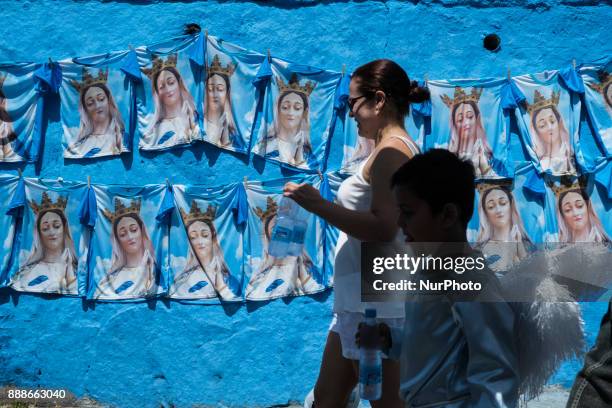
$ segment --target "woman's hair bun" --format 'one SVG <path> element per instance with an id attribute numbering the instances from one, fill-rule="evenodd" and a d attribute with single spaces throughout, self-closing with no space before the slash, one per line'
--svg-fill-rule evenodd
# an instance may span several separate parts
<path id="1" fill-rule="evenodd" d="M 430 94 L 429 90 L 425 87 L 419 86 L 418 81 L 412 80 L 410 84 L 409 100 L 413 103 L 421 103 L 426 101 L 430 99 Z"/>

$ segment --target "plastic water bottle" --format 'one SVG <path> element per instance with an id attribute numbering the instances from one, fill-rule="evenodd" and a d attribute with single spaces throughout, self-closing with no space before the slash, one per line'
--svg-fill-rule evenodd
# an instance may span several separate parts
<path id="1" fill-rule="evenodd" d="M 282 197 L 279 203 L 279 208 L 277 214 L 276 222 L 273 228 L 268 249 L 268 253 L 274 257 L 281 258 L 288 256 L 293 233 L 294 219 L 297 204 L 292 200 L 286 197 Z"/>
<path id="2" fill-rule="evenodd" d="M 292 235 L 290 244 L 288 250 L 288 255 L 293 256 L 299 256 L 302 254 L 305 240 L 306 232 L 308 224 L 307 223 L 308 213 L 296 204 L 297 209 L 294 213 L 294 219 Z"/>
<path id="3" fill-rule="evenodd" d="M 365 326 L 362 330 L 362 335 L 360 339 L 359 383 L 359 390 L 361 399 L 372 401 L 379 400 L 382 394 L 382 359 L 379 344 L 379 336 L 376 318 L 376 309 L 365 309 Z"/>

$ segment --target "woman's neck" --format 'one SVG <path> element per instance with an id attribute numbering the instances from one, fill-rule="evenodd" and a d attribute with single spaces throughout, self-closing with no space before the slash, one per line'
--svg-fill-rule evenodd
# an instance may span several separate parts
<path id="1" fill-rule="evenodd" d="M 581 229 L 572 233 L 574 242 L 585 242 L 589 241 L 589 227 L 585 227 Z"/>
<path id="2" fill-rule="evenodd" d="M 284 142 L 292 142 L 292 140 L 299 131 L 299 129 L 297 128 L 291 130 L 283 127 L 280 127 L 277 137 Z"/>
<path id="3" fill-rule="evenodd" d="M 61 261 L 61 257 L 63 250 L 64 249 L 52 249 L 46 248 L 45 251 L 45 255 L 43 259 L 44 262 L 52 263 L 56 263 Z"/>
<path id="4" fill-rule="evenodd" d="M 498 228 L 494 228 L 492 237 L 491 239 L 495 241 L 509 241 L 510 239 L 510 225 L 506 225 Z"/>
<path id="5" fill-rule="evenodd" d="M 173 119 L 181 115 L 181 104 L 177 102 L 177 103 L 171 106 L 166 106 L 165 109 L 165 118 L 168 119 Z"/>
<path id="6" fill-rule="evenodd" d="M 131 254 L 127 255 L 126 263 L 126 267 L 133 268 L 140 266 L 142 260 L 144 256 L 144 250 L 140 250 L 138 254 Z"/>
<path id="7" fill-rule="evenodd" d="M 552 142 L 546 145 L 545 146 L 545 156 L 549 156 L 554 157 L 558 156 L 560 152 L 562 144 L 560 138 L 555 138 Z"/>
<path id="8" fill-rule="evenodd" d="M 92 134 L 97 135 L 102 135 L 106 133 L 110 123 L 110 119 L 106 119 L 106 120 L 99 122 L 95 122 L 93 123 L 93 127 Z"/>
<path id="9" fill-rule="evenodd" d="M 207 114 L 206 116 L 208 121 L 214 123 L 218 123 L 221 118 L 223 114 L 223 111 L 219 110 L 211 110 L 209 109 Z"/>
<path id="10" fill-rule="evenodd" d="M 197 256 L 198 259 L 202 265 L 209 265 L 212 260 L 212 255 L 210 254 L 203 254 Z"/>
<path id="11" fill-rule="evenodd" d="M 384 140 L 388 139 L 389 137 L 401 135 L 402 136 L 407 135 L 404 125 L 398 122 L 391 121 L 379 129 L 378 133 L 375 140 L 375 145 L 377 145 Z"/>

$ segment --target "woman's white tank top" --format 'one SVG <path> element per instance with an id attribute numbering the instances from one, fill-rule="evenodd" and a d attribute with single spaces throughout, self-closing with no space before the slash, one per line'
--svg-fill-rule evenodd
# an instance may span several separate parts
<path id="1" fill-rule="evenodd" d="M 404 304 L 400 302 L 377 302 L 373 304 L 361 301 L 361 241 L 340 231 L 336 247 L 334 267 L 334 305 L 333 309 L 334 313 L 347 312 L 359 312 L 364 313 L 366 308 L 375 308 L 377 312 L 377 317 L 388 318 L 404 317 Z M 372 195 L 371 185 L 364 179 L 363 170 L 371 155 L 360 163 L 355 173 L 342 182 L 338 190 L 336 202 L 347 209 L 359 211 L 370 211 Z M 404 142 L 408 148 L 414 155 L 420 151 L 414 142 L 402 136 L 391 136 Z M 396 238 L 399 242 L 403 242 L 403 234 L 399 229 Z"/>

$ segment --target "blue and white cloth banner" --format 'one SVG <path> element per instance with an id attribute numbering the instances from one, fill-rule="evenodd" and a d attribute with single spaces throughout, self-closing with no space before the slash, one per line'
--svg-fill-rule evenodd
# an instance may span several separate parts
<path id="1" fill-rule="evenodd" d="M 137 97 L 138 126 L 140 136 L 139 149 L 144 150 L 162 150 L 202 140 L 201 123 L 202 89 L 203 68 L 191 59 L 194 48 L 202 46 L 198 36 L 184 36 L 168 41 L 153 45 L 147 48 L 141 47 L 136 49 L 142 73 L 142 88 Z"/>
<path id="2" fill-rule="evenodd" d="M 37 88 L 37 80 L 35 74 L 40 65 L 28 63 L 22 64 L 0 64 L 0 162 L 33 162 L 37 161 L 40 151 L 42 136 L 43 108 L 44 100 Z"/>
<path id="3" fill-rule="evenodd" d="M 177 208 L 173 215 L 170 233 L 170 258 L 171 272 L 168 277 L 168 298 L 192 300 L 199 299 L 220 299 L 224 301 L 242 301 L 243 273 L 243 234 L 236 224 L 234 213 L 234 196 L 239 193 L 236 183 L 227 186 L 216 188 L 174 185 L 174 195 Z"/>
<path id="4" fill-rule="evenodd" d="M 167 265 L 168 247 L 168 231 L 166 222 L 157 220 L 158 213 L 162 210 L 166 189 L 166 185 L 147 185 L 140 187 L 116 186 L 112 185 L 104 186 L 94 185 L 97 209 L 96 220 L 90 247 L 93 269 L 89 270 L 88 298 L 102 300 L 139 299 L 163 293 L 165 276 L 161 276 L 161 265 Z"/>
<path id="5" fill-rule="evenodd" d="M 315 216 L 311 213 L 307 222 L 308 226 L 305 233 L 305 242 L 301 255 L 276 258 L 268 253 L 271 234 L 276 222 L 279 202 L 281 197 L 284 184 L 289 181 L 310 183 L 318 189 L 320 181 L 317 176 L 311 176 L 304 179 L 281 179 L 263 182 L 247 182 L 247 193 L 249 208 L 247 234 L 245 247 L 247 247 L 245 271 L 248 278 L 248 282 L 245 293 L 247 300 L 268 300 L 281 297 L 316 293 L 326 289 L 326 279 L 324 275 L 324 234 L 320 227 L 321 223 L 317 222 Z"/>
<path id="6" fill-rule="evenodd" d="M 520 104 L 517 110 L 517 120 L 522 140 L 531 161 L 538 173 L 544 172 L 554 175 L 566 175 L 577 174 L 577 165 L 586 166 L 576 146 L 579 146 L 579 129 L 581 102 L 578 94 L 570 92 L 559 83 L 559 71 L 547 71 L 542 73 L 525 75 L 512 78 L 514 82 L 526 98 L 524 103 Z"/>
<path id="7" fill-rule="evenodd" d="M 612 219 L 609 215 L 611 207 L 610 200 L 599 194 L 606 189 L 596 189 L 595 175 L 591 174 L 579 177 L 554 177 L 548 180 L 550 200 L 555 204 L 550 206 L 549 216 L 555 219 L 556 230 L 552 242 L 569 243 L 597 243 L 612 246 Z M 602 171 L 609 171 L 608 168 Z"/>
<path id="8" fill-rule="evenodd" d="M 263 106 L 263 114 L 253 149 L 253 153 L 273 161 L 308 171 L 322 170 L 325 155 L 330 134 L 334 109 L 334 96 L 341 77 L 341 73 L 291 63 L 277 58 L 272 58 L 271 70 L 273 75 L 267 85 Z"/>
<path id="9" fill-rule="evenodd" d="M 324 267 L 325 285 L 329 287 L 333 286 L 334 282 L 334 267 L 337 243 L 339 236 L 339 230 L 335 227 L 321 219 L 320 219 L 325 233 L 324 252 Z M 350 175 L 342 172 L 333 172 L 323 175 L 324 179 L 319 189 L 322 197 L 329 201 L 335 202 L 340 184 Z"/>
<path id="10" fill-rule="evenodd" d="M 206 71 L 204 91 L 203 120 L 204 140 L 218 147 L 242 153 L 248 153 L 249 146 L 257 109 L 258 97 L 257 89 L 253 84 L 262 62 L 267 58 L 263 55 L 247 50 L 216 37 L 208 36 L 206 47 Z"/>
<path id="11" fill-rule="evenodd" d="M 79 295 L 79 283 L 83 278 L 84 269 L 80 267 L 85 261 L 88 244 L 78 217 L 79 204 L 86 188 L 86 184 L 64 181 L 57 181 L 28 178 L 25 181 L 25 200 L 19 237 L 18 255 L 10 273 L 10 286 L 16 291 L 40 293 L 52 293 L 68 295 Z"/>
<path id="12" fill-rule="evenodd" d="M 476 189 L 474 214 L 468 225 L 468 233 L 469 239 L 485 256 L 490 267 L 496 271 L 507 271 L 516 263 L 525 258 L 534 249 L 534 242 L 541 238 L 544 230 L 545 214 L 542 202 L 530 202 L 524 199 L 522 188 L 513 184 L 511 180 L 487 180 L 477 184 Z"/>
<path id="13" fill-rule="evenodd" d="M 19 178 L 8 174 L 2 174 L 0 177 L 0 230 L 3 234 L 2 244 L 0 247 L 0 287 L 6 286 L 11 260 L 13 248 L 13 244 L 15 237 L 15 228 L 17 224 L 17 217 L 10 216 L 8 213 L 19 182 Z"/>
<path id="14" fill-rule="evenodd" d="M 442 80 L 428 81 L 432 105 L 430 146 L 437 148 L 444 148 L 473 163 L 477 179 L 494 179 L 512 177 L 512 167 L 508 153 L 509 127 L 508 115 L 505 115 L 501 100 L 501 95 L 506 80 L 458 80 L 448 81 Z"/>
<path id="15" fill-rule="evenodd" d="M 63 81 L 60 89 L 61 105 L 61 120 L 64 133 L 63 137 L 64 157 L 74 159 L 114 156 L 131 151 L 130 116 L 134 93 L 131 88 L 134 84 L 121 69 L 124 59 L 129 56 L 129 51 L 82 58 L 75 58 L 61 62 Z"/>
<path id="16" fill-rule="evenodd" d="M 585 85 L 585 104 L 598 140 L 602 149 L 605 153 L 605 157 L 612 158 L 612 59 L 606 64 L 590 64 L 581 66 L 580 70 L 580 74 Z"/>

